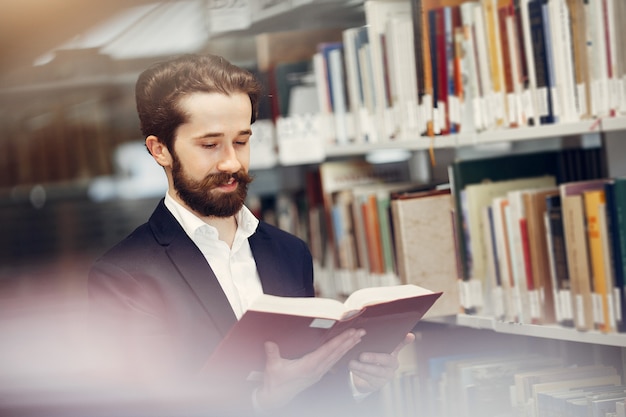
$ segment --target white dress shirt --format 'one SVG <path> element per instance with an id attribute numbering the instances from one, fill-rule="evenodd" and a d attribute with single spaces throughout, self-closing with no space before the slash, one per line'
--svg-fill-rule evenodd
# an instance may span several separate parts
<path id="1" fill-rule="evenodd" d="M 201 251 L 216 276 L 238 320 L 256 297 L 263 293 L 261 284 L 248 239 L 256 230 L 260 221 L 245 206 L 236 214 L 237 228 L 232 247 L 228 246 L 225 242 L 219 239 L 218 232 L 216 228 L 207 224 L 192 212 L 173 199 L 168 192 L 165 197 L 165 205 L 180 224 L 186 233 Z"/>

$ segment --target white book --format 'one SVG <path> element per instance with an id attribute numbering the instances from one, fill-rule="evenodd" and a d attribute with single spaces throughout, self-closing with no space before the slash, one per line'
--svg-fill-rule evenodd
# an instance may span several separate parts
<path id="1" fill-rule="evenodd" d="M 607 60 L 606 47 L 606 37 L 604 31 L 604 24 L 602 0 L 590 0 L 588 4 L 585 8 L 588 34 L 587 39 L 591 89 L 591 99 L 592 115 L 598 117 L 608 116 L 609 112 L 609 84 Z"/>
<path id="2" fill-rule="evenodd" d="M 347 103 L 345 82 L 343 56 L 343 48 L 337 47 L 328 52 L 328 63 L 330 82 L 332 100 L 333 106 L 333 113 L 335 125 L 335 136 L 337 144 L 347 144 L 349 141 L 349 124 L 348 119 L 349 117 Z"/>
<path id="3" fill-rule="evenodd" d="M 395 126 L 398 133 L 395 138 L 409 139 L 416 136 L 417 124 L 417 78 L 415 66 L 414 40 L 412 19 L 407 16 L 391 18 L 387 23 L 386 34 L 388 56 L 389 78 L 391 93 L 391 104 L 393 109 Z"/>
<path id="4" fill-rule="evenodd" d="M 493 96 L 493 81 L 491 77 L 489 59 L 489 54 L 487 46 L 488 42 L 482 5 L 475 2 L 474 9 L 474 17 L 476 37 L 475 45 L 477 49 L 477 59 L 479 71 L 479 76 L 482 89 L 481 107 L 482 111 L 483 125 L 487 130 L 495 127 L 496 119 L 494 110 L 489 101 L 489 97 Z"/>
<path id="5" fill-rule="evenodd" d="M 353 122 L 354 141 L 357 143 L 365 142 L 364 132 L 362 128 L 362 124 L 359 120 L 360 114 L 364 111 L 365 107 L 360 86 L 361 80 L 358 65 L 358 60 L 357 39 L 359 28 L 349 28 L 343 31 L 344 57 L 348 98 L 348 106 Z"/>
<path id="6" fill-rule="evenodd" d="M 526 71 L 528 78 L 528 87 L 523 93 L 524 95 L 523 100 L 524 110 L 528 119 L 533 119 L 535 125 L 539 125 L 539 116 L 537 112 L 538 108 L 536 90 L 537 86 L 535 69 L 535 65 L 532 40 L 531 36 L 530 21 L 528 7 L 528 0 L 520 0 L 520 10 L 523 40 L 523 47 L 525 52 L 526 64 Z"/>
<path id="7" fill-rule="evenodd" d="M 559 121 L 566 122 L 574 122 L 579 120 L 580 107 L 577 103 L 577 89 L 574 75 L 573 56 L 573 47 L 571 33 L 571 22 L 567 6 L 564 0 L 550 0 L 549 7 L 553 59 L 555 71 L 555 82 L 560 112 L 559 117 Z"/>
<path id="8" fill-rule="evenodd" d="M 367 0 L 364 5 L 366 23 L 368 28 L 369 41 L 371 56 L 371 60 L 373 83 L 377 100 L 375 104 L 375 116 L 376 120 L 374 124 L 378 132 L 378 136 L 381 141 L 388 141 L 393 136 L 394 130 L 392 115 L 392 109 L 386 99 L 387 95 L 387 89 L 385 81 L 386 73 L 384 61 L 383 38 L 387 22 L 391 18 L 403 16 L 411 16 L 411 9 L 410 2 L 403 0 Z"/>

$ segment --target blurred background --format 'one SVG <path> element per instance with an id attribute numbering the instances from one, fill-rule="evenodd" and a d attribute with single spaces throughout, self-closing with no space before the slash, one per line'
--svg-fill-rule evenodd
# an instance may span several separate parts
<path id="1" fill-rule="evenodd" d="M 178 54 L 204 51 L 222 55 L 236 64 L 252 69 L 257 65 L 255 35 L 276 29 L 285 30 L 322 25 L 348 27 L 363 21 L 362 2 L 346 1 L 319 3 L 295 18 L 287 13 L 251 24 L 218 12 L 229 2 L 204 0 L 159 1 L 119 0 L 88 2 L 80 0 L 26 0 L 18 2 L 1 2 L 0 11 L 0 119 L 3 151 L 0 155 L 0 214 L 4 230 L 0 237 L 0 297 L 7 299 L 36 294 L 43 297 L 72 297 L 83 292 L 86 269 L 95 257 L 145 220 L 165 190 L 165 176 L 144 149 L 134 105 L 134 84 L 139 73 L 153 62 Z M 251 194 L 267 194 L 281 186 L 276 169 L 257 173 L 260 179 Z"/>
<path id="2" fill-rule="evenodd" d="M 255 35 L 277 29 L 284 30 L 324 25 L 346 27 L 363 22 L 362 1 L 325 2 L 305 10 L 298 19 L 287 13 L 251 24 L 220 12 L 238 3 L 209 0 L 152 1 L 142 0 L 24 0 L 0 2 L 0 125 L 2 129 L 0 160 L 0 345 L 0 392 L 13 394 L 14 402 L 36 403 L 33 391 L 45 395 L 65 393 L 63 381 L 74 388 L 85 383 L 84 374 L 104 368 L 101 345 L 90 336 L 98 332 L 86 323 L 86 276 L 93 260 L 139 225 L 145 222 L 166 189 L 165 175 L 145 150 L 140 132 L 134 104 L 134 84 L 139 73 L 153 63 L 182 53 L 207 52 L 223 55 L 232 62 L 253 70 L 257 66 Z M 302 188 L 297 175 L 281 175 L 279 167 L 260 167 L 250 194 L 261 198 L 285 187 Z M 24 398 L 14 394 L 24 390 L 30 394 Z"/>

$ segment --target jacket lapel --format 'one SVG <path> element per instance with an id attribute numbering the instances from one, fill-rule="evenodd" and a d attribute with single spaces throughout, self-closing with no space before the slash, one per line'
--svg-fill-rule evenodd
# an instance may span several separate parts
<path id="1" fill-rule="evenodd" d="M 264 228 L 261 222 L 257 230 L 249 239 L 250 246 L 252 251 L 263 288 L 263 292 L 267 294 L 284 296 L 291 294 L 286 294 L 285 282 L 281 268 L 281 262 L 276 262 L 276 256 L 277 250 L 274 246 L 272 240 L 267 232 Z"/>
<path id="2" fill-rule="evenodd" d="M 162 199 L 149 221 L 157 240 L 164 248 L 169 258 L 182 277 L 187 283 L 221 333 L 225 335 L 236 322 L 236 317 L 214 273 L 197 247 L 186 234 L 182 228 L 165 206 Z"/>

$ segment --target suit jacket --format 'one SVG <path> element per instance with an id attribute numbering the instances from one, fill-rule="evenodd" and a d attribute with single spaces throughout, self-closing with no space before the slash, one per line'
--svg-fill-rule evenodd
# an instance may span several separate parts
<path id="1" fill-rule="evenodd" d="M 91 302 L 99 316 L 99 325 L 115 344 L 124 368 L 133 378 L 139 375 L 164 377 L 169 380 L 183 381 L 194 377 L 236 320 L 234 313 L 214 273 L 202 254 L 161 200 L 148 222 L 139 227 L 95 262 L 89 274 L 88 289 Z M 261 221 L 256 232 L 248 239 L 265 293 L 284 296 L 314 296 L 312 259 L 309 249 L 301 239 Z M 351 399 L 346 372 L 332 373 L 302 398 L 310 397 L 317 406 L 324 403 L 317 400 L 324 390 L 330 396 Z M 252 395 L 242 394 L 239 401 L 245 403 Z"/>

